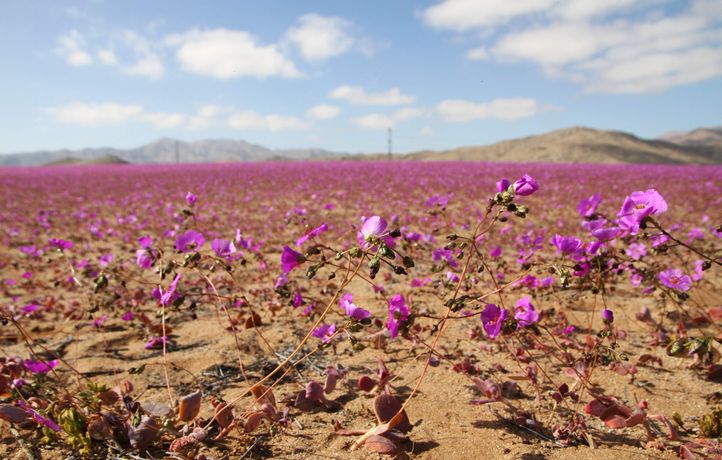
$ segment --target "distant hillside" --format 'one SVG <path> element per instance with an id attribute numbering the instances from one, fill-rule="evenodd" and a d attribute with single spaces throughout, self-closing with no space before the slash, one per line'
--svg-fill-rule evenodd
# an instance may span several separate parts
<path id="1" fill-rule="evenodd" d="M 717 127 L 701 128 L 686 132 L 674 132 L 661 136 L 661 139 L 675 144 L 687 146 L 708 147 L 713 148 L 722 149 L 722 126 Z"/>
<path id="2" fill-rule="evenodd" d="M 123 162 L 136 163 L 173 163 L 177 160 L 184 163 L 240 162 L 272 160 L 297 160 L 315 158 L 335 157 L 339 153 L 318 149 L 296 149 L 274 150 L 241 140 L 214 139 L 186 142 L 166 138 L 132 149 L 118 149 L 107 147 L 70 150 L 43 151 L 4 155 L 0 155 L 0 165 L 10 166 L 55 164 L 69 161 L 80 162 L 95 161 L 99 158 L 116 158 Z"/>
<path id="3" fill-rule="evenodd" d="M 701 164 L 722 163 L 722 148 L 681 145 L 661 140 L 645 140 L 624 132 L 599 130 L 581 127 L 575 127 L 550 132 L 545 134 L 499 142 L 491 145 L 464 147 L 442 151 L 423 151 L 399 156 L 399 159 L 430 160 L 456 160 L 498 162 L 602 163 L 642 163 Z M 384 158 L 382 154 L 376 158 Z"/>
<path id="4" fill-rule="evenodd" d="M 128 162 L 114 155 L 107 155 L 99 157 L 84 160 L 82 159 L 71 157 L 66 157 L 49 163 L 46 165 L 51 166 L 73 165 L 82 164 L 128 164 Z"/>
<path id="5" fill-rule="evenodd" d="M 582 127 L 575 127 L 518 139 L 508 140 L 485 146 L 472 146 L 440 151 L 426 151 L 393 155 L 394 160 L 455 160 L 497 162 L 604 163 L 722 164 L 722 127 L 712 128 L 702 128 L 689 132 L 668 134 L 664 139 L 646 140 L 624 132 L 599 130 Z M 15 165 L 72 164 L 92 162 L 171 163 L 177 160 L 184 163 L 246 162 L 253 161 L 321 159 L 327 160 L 348 159 L 387 159 L 387 154 L 345 154 L 319 149 L 291 149 L 275 150 L 241 140 L 215 139 L 186 142 L 165 138 L 133 149 L 95 148 L 76 150 L 43 151 L 20 154 L 0 155 L 0 165 Z"/>

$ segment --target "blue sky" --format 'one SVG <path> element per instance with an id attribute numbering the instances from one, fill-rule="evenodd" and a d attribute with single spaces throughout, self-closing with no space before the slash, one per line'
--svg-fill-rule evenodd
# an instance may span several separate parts
<path id="1" fill-rule="evenodd" d="M 667 131 L 722 125 L 722 3 L 718 0 L 667 1 L 659 0 L 444 0 L 417 2 L 369 0 L 360 2 L 324 1 L 57 1 L 5 2 L 0 17 L 2 71 L 0 75 L 0 153 L 95 146 L 134 147 L 165 136 L 182 139 L 237 138 L 275 148 L 316 147 L 353 152 L 385 151 L 387 127 L 393 127 L 395 152 L 483 144 L 578 125 L 627 131 L 643 137 L 655 137 Z"/>

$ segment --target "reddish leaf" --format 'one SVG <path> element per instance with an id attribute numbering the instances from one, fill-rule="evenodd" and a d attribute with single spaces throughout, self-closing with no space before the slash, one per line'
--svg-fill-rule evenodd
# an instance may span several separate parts
<path id="1" fill-rule="evenodd" d="M 402 405 L 397 398 L 390 394 L 383 393 L 377 396 L 374 401 L 374 411 L 379 422 L 382 423 L 390 421 L 401 409 Z M 401 420 L 396 424 L 395 428 L 404 433 L 409 432 L 412 428 L 406 413 L 402 409 L 401 414 Z"/>
<path id="2" fill-rule="evenodd" d="M 382 436 L 376 435 L 371 435 L 365 440 L 364 446 L 368 451 L 381 454 L 388 455 L 397 455 L 399 451 L 398 447 L 390 440 Z"/>

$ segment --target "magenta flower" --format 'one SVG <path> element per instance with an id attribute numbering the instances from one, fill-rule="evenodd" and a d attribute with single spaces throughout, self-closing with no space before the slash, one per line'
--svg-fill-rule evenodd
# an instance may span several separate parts
<path id="1" fill-rule="evenodd" d="M 232 241 L 223 239 L 215 239 L 211 241 L 211 247 L 218 257 L 227 258 L 233 255 L 237 250 L 235 246 Z"/>
<path id="2" fill-rule="evenodd" d="M 51 419 L 47 417 L 42 415 L 29 406 L 22 400 L 18 400 L 17 405 L 27 413 L 28 413 L 35 422 L 48 428 L 56 432 L 60 432 L 61 430 L 57 423 Z"/>
<path id="3" fill-rule="evenodd" d="M 177 285 L 181 275 L 177 273 L 175 277 L 171 283 L 167 291 L 160 293 L 160 301 L 161 305 L 167 306 L 175 301 L 179 296 L 175 293 Z"/>
<path id="4" fill-rule="evenodd" d="M 144 248 L 145 249 L 140 249 L 136 250 L 136 262 L 139 267 L 143 269 L 151 269 L 152 265 L 155 260 L 155 256 L 152 250 Z"/>
<path id="5" fill-rule="evenodd" d="M 99 266 L 104 268 L 110 265 L 114 258 L 113 254 L 104 254 L 106 255 L 101 255 L 99 258 Z"/>
<path id="6" fill-rule="evenodd" d="M 698 281 L 702 279 L 704 275 L 703 273 L 704 271 L 704 261 L 702 260 L 695 260 L 694 265 L 695 268 L 694 272 L 691 277 L 693 281 Z"/>
<path id="7" fill-rule="evenodd" d="M 647 254 L 647 249 L 645 244 L 641 243 L 633 243 L 629 245 L 626 251 L 627 255 L 628 255 L 634 260 L 639 260 Z"/>
<path id="8" fill-rule="evenodd" d="M 371 242 L 374 240 L 382 240 L 387 246 L 392 248 L 394 245 L 394 240 L 388 235 L 386 231 L 388 224 L 386 220 L 379 216 L 373 216 L 364 220 L 361 230 L 357 232 L 357 239 L 361 247 L 365 251 L 377 246 Z"/>
<path id="9" fill-rule="evenodd" d="M 153 242 L 153 238 L 150 235 L 146 235 L 141 237 L 138 239 L 138 242 L 142 248 L 148 248 L 152 246 Z"/>
<path id="10" fill-rule="evenodd" d="M 300 290 L 296 290 L 294 294 L 294 296 L 292 300 L 292 306 L 295 308 L 302 306 L 305 302 L 302 295 Z"/>
<path id="11" fill-rule="evenodd" d="M 496 183 L 496 189 L 498 193 L 502 193 L 507 191 L 510 185 L 510 181 L 504 178 L 497 182 Z"/>
<path id="12" fill-rule="evenodd" d="M 197 196 L 194 194 L 188 191 L 185 197 L 185 200 L 189 206 L 193 206 L 195 204 L 197 200 Z"/>
<path id="13" fill-rule="evenodd" d="M 587 199 L 584 199 L 579 202 L 577 209 L 581 217 L 591 217 L 596 211 L 598 207 L 602 200 L 601 195 L 595 193 Z"/>
<path id="14" fill-rule="evenodd" d="M 282 251 L 281 258 L 282 272 L 285 274 L 289 273 L 292 270 L 306 261 L 306 258 L 301 254 L 293 250 L 287 246 L 284 246 Z"/>
<path id="15" fill-rule="evenodd" d="M 353 303 L 353 299 L 351 294 L 347 293 L 342 296 L 339 300 L 339 306 L 345 311 L 348 316 L 357 321 L 360 321 L 368 318 L 371 316 L 370 312 L 358 306 Z"/>
<path id="16" fill-rule="evenodd" d="M 150 336 L 147 342 L 144 346 L 144 349 L 150 350 L 153 349 L 162 349 L 164 344 L 168 345 L 169 341 L 167 336 Z"/>
<path id="17" fill-rule="evenodd" d="M 29 371 L 36 374 L 44 374 L 49 372 L 57 366 L 60 361 L 56 359 L 45 362 L 43 361 L 23 360 L 23 367 Z"/>
<path id="18" fill-rule="evenodd" d="M 483 327 L 490 339 L 495 339 L 501 331 L 503 323 L 507 316 L 507 311 L 498 307 L 496 304 L 487 304 L 481 314 L 481 319 Z"/>
<path id="19" fill-rule="evenodd" d="M 301 247 L 308 239 L 316 237 L 322 233 L 328 230 L 328 225 L 324 223 L 321 225 L 313 229 L 306 234 L 299 238 L 296 242 L 296 246 Z"/>
<path id="20" fill-rule="evenodd" d="M 531 301 L 529 296 L 525 296 L 516 303 L 515 318 L 522 327 L 526 327 L 530 326 L 535 323 L 539 321 L 539 313 L 535 309 Z"/>
<path id="21" fill-rule="evenodd" d="M 134 315 L 132 311 L 128 311 L 122 315 L 121 318 L 124 321 L 131 321 L 134 319 Z"/>
<path id="22" fill-rule="evenodd" d="M 109 315 L 106 314 L 93 320 L 92 323 L 93 326 L 98 328 L 102 326 L 107 319 L 108 319 Z"/>
<path id="23" fill-rule="evenodd" d="M 61 251 L 72 248 L 74 244 L 70 241 L 61 239 L 54 238 L 50 238 L 48 241 L 49 244 L 54 247 Z"/>
<path id="24" fill-rule="evenodd" d="M 395 294 L 389 301 L 389 318 L 387 322 L 387 328 L 389 331 L 391 338 L 395 338 L 398 334 L 398 330 L 401 323 L 406 321 L 410 314 L 410 307 L 405 302 L 404 297 L 400 294 Z"/>
<path id="25" fill-rule="evenodd" d="M 35 304 L 29 304 L 22 307 L 22 311 L 27 314 L 31 314 L 37 311 L 41 308 L 39 305 Z"/>
<path id="26" fill-rule="evenodd" d="M 182 234 L 177 237 L 175 244 L 175 249 L 181 252 L 189 252 L 197 250 L 204 244 L 205 240 L 202 234 L 193 230 L 188 230 Z"/>
<path id="27" fill-rule="evenodd" d="M 538 191 L 539 187 L 538 183 L 532 177 L 527 174 L 525 174 L 513 184 L 514 190 L 516 195 L 521 196 L 529 196 Z"/>
<path id="28" fill-rule="evenodd" d="M 320 339 L 327 344 L 331 342 L 332 338 L 336 331 L 336 327 L 335 323 L 326 324 L 328 323 L 322 323 L 312 332 L 312 336 L 316 337 Z"/>
<path id="29" fill-rule="evenodd" d="M 684 275 L 680 269 L 676 269 L 668 269 L 659 273 L 658 278 L 667 287 L 681 291 L 688 291 L 691 287 L 692 281 L 689 275 Z"/>
<path id="30" fill-rule="evenodd" d="M 605 324 L 609 324 L 613 323 L 614 319 L 614 315 L 613 311 L 608 309 L 604 308 L 601 313 L 602 319 Z"/>
<path id="31" fill-rule="evenodd" d="M 636 191 L 626 197 L 621 209 L 618 214 L 620 226 L 628 230 L 630 234 L 635 234 L 640 230 L 640 225 L 645 218 L 655 214 L 660 214 L 667 211 L 668 207 L 666 202 L 660 194 L 655 189 L 649 189 L 644 192 L 640 191 Z"/>
<path id="32" fill-rule="evenodd" d="M 601 227 L 603 228 L 598 228 L 591 231 L 592 236 L 603 242 L 611 240 L 617 237 L 621 232 L 618 227 Z"/>
<path id="33" fill-rule="evenodd" d="M 578 251 L 582 247 L 583 243 L 580 239 L 573 237 L 567 237 L 557 234 L 551 238 L 551 243 L 559 250 L 557 251 L 566 254 L 572 254 Z"/>

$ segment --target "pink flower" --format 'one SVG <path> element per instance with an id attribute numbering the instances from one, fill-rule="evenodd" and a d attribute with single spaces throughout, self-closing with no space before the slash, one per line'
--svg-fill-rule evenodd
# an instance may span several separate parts
<path id="1" fill-rule="evenodd" d="M 319 226 L 313 229 L 306 234 L 299 238 L 296 242 L 296 246 L 301 247 L 308 239 L 316 237 L 322 233 L 328 230 L 328 225 L 324 223 Z"/>
<path id="2" fill-rule="evenodd" d="M 204 244 L 205 240 L 202 234 L 193 230 L 189 230 L 184 233 L 178 236 L 175 243 L 175 249 L 182 252 L 189 252 L 197 250 Z"/>
<path id="3" fill-rule="evenodd" d="M 386 220 L 379 216 L 373 216 L 364 220 L 361 230 L 357 232 L 357 239 L 361 247 L 364 251 L 377 247 L 373 242 L 375 240 L 380 240 L 388 246 L 392 248 L 394 245 L 394 240 L 390 237 L 386 231 L 388 224 Z"/>
<path id="4" fill-rule="evenodd" d="M 357 321 L 360 321 L 368 318 L 371 316 L 370 312 L 358 306 L 353 303 L 353 299 L 351 294 L 347 293 L 342 296 L 339 300 L 339 306 L 345 311 L 348 316 Z"/>
<path id="5" fill-rule="evenodd" d="M 539 186 L 537 182 L 532 177 L 525 173 L 521 178 L 514 182 L 513 186 L 516 195 L 521 196 L 528 196 L 534 193 L 539 190 Z"/>
<path id="6" fill-rule="evenodd" d="M 282 272 L 285 274 L 289 273 L 292 270 L 306 261 L 306 258 L 301 254 L 293 250 L 287 246 L 284 246 L 282 251 L 281 258 Z"/>
<path id="7" fill-rule="evenodd" d="M 680 269 L 676 269 L 668 269 L 659 273 L 658 278 L 667 287 L 681 291 L 687 291 L 691 288 L 692 280 L 688 275 L 684 275 Z"/>
<path id="8" fill-rule="evenodd" d="M 498 307 L 497 305 L 488 303 L 480 315 L 483 327 L 490 339 L 495 339 L 501 331 L 503 323 L 507 316 L 507 311 Z"/>
<path id="9" fill-rule="evenodd" d="M 188 191 L 185 197 L 185 200 L 189 206 L 193 206 L 195 204 L 197 200 L 197 196 L 194 194 Z"/>
<path id="10" fill-rule="evenodd" d="M 50 361 L 45 362 L 41 361 L 25 360 L 23 362 L 23 366 L 29 371 L 33 373 L 40 374 L 48 373 L 48 372 L 58 366 L 59 360 L 55 359 Z"/>
<path id="11" fill-rule="evenodd" d="M 313 336 L 318 338 L 322 340 L 323 342 L 327 344 L 331 342 L 332 338 L 336 331 L 336 327 L 335 323 L 326 324 L 328 323 L 323 323 L 317 327 L 312 333 Z"/>
<path id="12" fill-rule="evenodd" d="M 526 327 L 530 326 L 535 323 L 539 321 L 539 313 L 535 309 L 531 301 L 529 296 L 525 296 L 516 303 L 515 318 L 522 327 Z"/>
<path id="13" fill-rule="evenodd" d="M 668 207 L 666 202 L 660 194 L 655 189 L 649 189 L 644 192 L 640 191 L 636 191 L 626 197 L 621 209 L 618 214 L 620 226 L 628 230 L 630 234 L 637 234 L 640 228 L 642 221 L 648 217 L 655 214 L 660 214 L 667 211 Z"/>
<path id="14" fill-rule="evenodd" d="M 168 345 L 169 341 L 167 336 L 150 336 L 147 342 L 144 346 L 144 349 L 150 350 L 153 349 L 162 349 L 164 344 Z"/>
<path id="15" fill-rule="evenodd" d="M 387 327 L 391 338 L 395 338 L 398 334 L 399 327 L 401 323 L 406 321 L 410 314 L 410 307 L 405 302 L 404 297 L 400 294 L 395 294 L 389 301 L 389 318 L 387 322 Z"/>
<path id="16" fill-rule="evenodd" d="M 171 283 L 167 291 L 160 293 L 160 301 L 161 305 L 165 305 L 166 306 L 174 302 L 179 296 L 175 293 L 177 286 L 178 282 L 180 278 L 180 274 L 176 274 L 175 278 Z"/>

